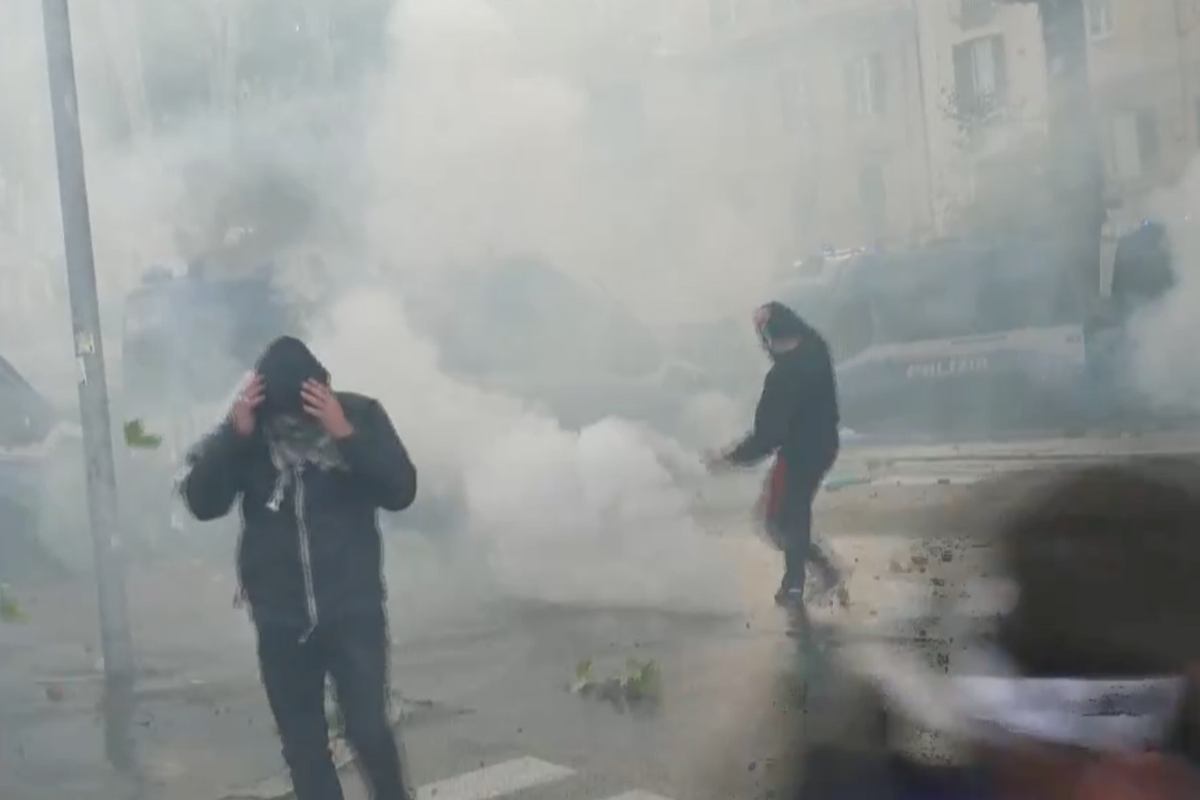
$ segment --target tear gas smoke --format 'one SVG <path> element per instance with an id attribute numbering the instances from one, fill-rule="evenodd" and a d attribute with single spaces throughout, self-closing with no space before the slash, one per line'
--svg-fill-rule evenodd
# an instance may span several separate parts
<path id="1" fill-rule="evenodd" d="M 650 100 L 624 108 L 610 119 L 596 99 L 588 46 L 562 57 L 561 38 L 586 32 L 590 18 L 582 7 L 568 15 L 569 25 L 520 24 L 520 12 L 504 18 L 484 0 L 410 0 L 393 16 L 394 58 L 374 105 L 369 152 L 375 183 L 368 226 L 373 251 L 406 268 L 435 268 L 447 262 L 482 264 L 507 253 L 533 252 L 593 286 L 600 287 L 649 323 L 663 325 L 727 314 L 731 307 L 750 308 L 762 300 L 776 263 L 787 204 L 781 201 L 772 213 L 738 201 L 728 189 L 730 175 L 741 173 L 742 157 L 730 153 L 723 131 L 694 125 L 687 108 L 658 114 Z M 634 125 L 649 144 L 627 145 L 622 136 L 605 135 L 608 125 Z M 604 57 L 619 58 L 619 51 L 599 50 Z"/>
<path id="2" fill-rule="evenodd" d="M 703 471 L 695 455 L 629 422 L 607 419 L 576 432 L 563 429 L 556 421 L 513 400 L 454 380 L 440 369 L 435 348 L 411 331 L 397 302 L 362 289 L 341 298 L 320 326 L 314 347 L 333 373 L 335 385 L 375 395 L 385 404 L 423 471 L 424 491 L 461 497 L 467 512 L 466 526 L 503 591 L 518 596 L 563 604 L 611 607 L 648 607 L 688 611 L 731 612 L 738 609 L 737 546 L 708 534 L 695 519 L 688 490 L 701 484 Z"/>
<path id="3" fill-rule="evenodd" d="M 1180 182 L 1170 190 L 1157 193 L 1149 203 L 1150 216 L 1166 224 L 1171 250 L 1175 284 L 1168 294 L 1139 313 L 1132 322 L 1131 329 L 1135 344 L 1134 357 L 1134 374 L 1139 386 L 1154 403 L 1166 409 L 1200 412 L 1200 370 L 1193 353 L 1196 334 L 1200 329 L 1200 226 L 1200 159 L 1194 159 Z"/>
<path id="4" fill-rule="evenodd" d="M 758 303 L 774 263 L 779 219 L 740 206 L 725 188 L 730 164 L 713 161 L 722 132 L 694 127 L 686 113 L 647 121 L 652 152 L 630 147 L 598 123 L 586 52 L 604 54 L 582 9 L 562 16 L 579 48 L 562 49 L 563 30 L 524 24 L 516 6 L 502 14 L 483 0 L 410 0 L 392 10 L 385 68 L 360 68 L 359 79 L 270 93 L 228 83 L 229 49 L 275 29 L 254 18 L 222 30 L 212 10 L 186 4 L 178 9 L 185 27 L 144 5 L 80 7 L 74 19 L 99 280 L 118 415 L 149 402 L 179 405 L 169 393 L 139 398 L 122 397 L 120 332 L 127 318 L 124 299 L 148 267 L 201 259 L 236 271 L 268 257 L 277 264 L 274 282 L 314 303 L 318 347 L 343 387 L 381 396 L 421 465 L 424 495 L 457 504 L 505 589 L 558 602 L 730 610 L 736 599 L 722 545 L 705 536 L 691 513 L 689 489 L 697 480 L 695 455 L 631 423 L 607 420 L 579 432 L 563 429 L 549 413 L 449 377 L 438 362 L 436 346 L 408 327 L 399 300 L 369 299 L 357 289 L 373 273 L 394 293 L 450 266 L 478 271 L 513 253 L 533 253 L 661 328 Z M 59 249 L 45 84 L 39 79 L 8 86 L 34 117 L 20 126 L 3 123 L 7 171 L 21 165 L 22 242 L 41 259 L 14 259 L 23 270 L 44 271 Z M 35 311 L 55 347 L 36 353 L 18 345 L 17 327 L 4 333 L 5 350 L 41 386 L 68 404 L 73 393 L 65 293 L 53 302 L 57 318 Z M 3 57 L 21 68 L 6 75 L 42 75 L 44 62 L 36 0 L 17 0 L 16 40 Z M 733 428 L 730 403 L 713 394 L 690 403 L 686 417 L 697 438 L 719 437 Z M 182 436 L 197 430 L 194 411 L 175 415 Z M 164 72 L 167 52 L 173 65 L 200 71 Z"/>

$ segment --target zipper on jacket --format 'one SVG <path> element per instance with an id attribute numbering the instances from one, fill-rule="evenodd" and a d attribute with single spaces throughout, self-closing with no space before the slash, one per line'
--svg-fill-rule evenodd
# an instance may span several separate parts
<path id="1" fill-rule="evenodd" d="M 302 472 L 303 467 L 295 467 L 294 472 L 295 483 L 294 496 L 294 510 L 298 534 L 300 560 L 305 593 L 306 609 L 309 626 L 300 639 L 301 643 L 305 643 L 315 630 L 319 621 L 312 569 L 309 532 L 306 523 L 304 510 L 305 504 L 305 491 Z"/>

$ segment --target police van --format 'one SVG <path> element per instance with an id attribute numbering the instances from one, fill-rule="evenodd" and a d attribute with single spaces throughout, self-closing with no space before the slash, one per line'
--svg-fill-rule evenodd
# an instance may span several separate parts
<path id="1" fill-rule="evenodd" d="M 1169 255 L 1162 243 L 1162 228 L 1149 225 L 1119 240 L 1110 297 L 1098 304 L 1072 283 L 1077 272 L 1064 268 L 1072 256 L 1061 240 L 1027 237 L 985 241 L 950 240 L 898 252 L 840 252 L 822 261 L 821 269 L 797 275 L 782 291 L 783 297 L 827 336 L 836 359 L 843 424 L 864 434 L 950 438 L 1080 430 L 1110 416 L 1118 404 L 1128 414 L 1140 404 L 1120 387 L 1129 387 L 1126 327 L 1134 309 L 1154 301 L 1169 289 Z"/>

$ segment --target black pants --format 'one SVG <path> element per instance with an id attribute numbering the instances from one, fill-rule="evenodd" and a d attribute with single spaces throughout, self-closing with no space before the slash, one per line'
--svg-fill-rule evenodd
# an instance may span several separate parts
<path id="1" fill-rule="evenodd" d="M 283 755 L 291 774 L 297 800 L 342 800 L 343 794 L 331 756 L 324 700 L 326 676 L 332 677 L 345 725 L 346 737 L 355 753 L 374 800 L 409 800 L 400 751 L 388 718 L 388 635 L 383 610 L 320 625 L 304 643 L 299 642 L 304 631 L 294 627 L 259 623 L 257 627 L 259 662 L 264 685 L 282 742 Z"/>
<path id="2" fill-rule="evenodd" d="M 777 490 L 780 494 L 767 521 L 772 539 L 778 543 L 784 554 L 785 570 L 779 591 L 803 593 L 806 580 L 806 566 L 811 562 L 822 574 L 826 583 L 835 583 L 839 578 L 839 571 L 828 556 L 812 539 L 813 503 L 827 469 L 822 466 L 813 466 L 803 470 L 794 470 L 782 480 Z"/>

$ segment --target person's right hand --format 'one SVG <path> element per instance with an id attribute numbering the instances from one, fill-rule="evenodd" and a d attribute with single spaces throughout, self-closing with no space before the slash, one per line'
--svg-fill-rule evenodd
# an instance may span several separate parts
<path id="1" fill-rule="evenodd" d="M 253 434 L 256 424 L 256 410 L 263 402 L 265 398 L 265 385 L 261 376 L 255 373 L 250 378 L 238 394 L 230 413 L 230 419 L 235 431 L 241 436 L 247 437 Z"/>

